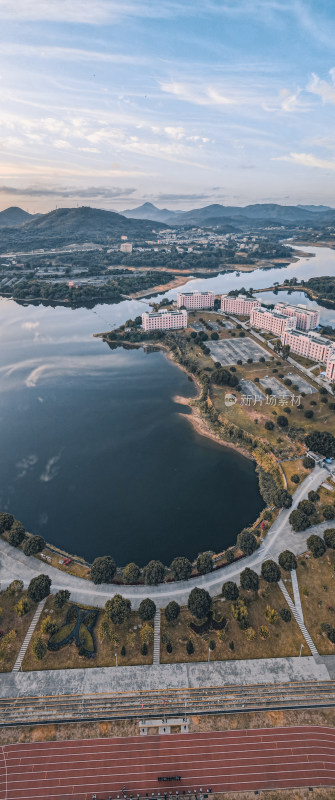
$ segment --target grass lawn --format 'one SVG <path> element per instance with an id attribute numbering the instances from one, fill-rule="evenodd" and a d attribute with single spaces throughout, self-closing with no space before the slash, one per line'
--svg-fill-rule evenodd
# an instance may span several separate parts
<path id="1" fill-rule="evenodd" d="M 14 608 L 19 601 L 27 597 L 27 592 L 20 590 L 12 595 L 8 590 L 0 592 L 0 629 L 5 636 L 9 631 L 15 630 L 16 636 L 5 651 L 1 656 L 1 638 L 0 641 L 0 672 L 7 672 L 11 671 L 13 667 L 35 611 L 36 605 L 30 601 L 30 610 L 23 617 L 19 617 Z"/>
<path id="2" fill-rule="evenodd" d="M 49 613 L 54 622 L 60 627 L 64 624 L 67 610 L 72 604 L 68 603 L 60 610 L 55 607 L 54 596 L 49 596 L 46 605 L 24 659 L 22 666 L 23 671 L 48 669 L 85 668 L 112 666 L 116 665 L 115 653 L 117 653 L 118 663 L 121 666 L 137 664 L 151 664 L 153 659 L 153 643 L 148 644 L 148 654 L 144 657 L 140 651 L 141 647 L 140 628 L 142 623 L 137 612 L 132 612 L 128 621 L 121 625 L 110 624 L 112 639 L 103 641 L 99 636 L 99 624 L 104 618 L 104 611 L 100 609 L 96 625 L 93 630 L 93 634 L 96 644 L 96 653 L 94 658 L 88 658 L 79 655 L 78 648 L 74 641 L 55 652 L 49 650 L 43 660 L 36 660 L 33 651 L 33 642 L 40 637 L 47 643 L 49 636 L 40 632 L 41 624 L 45 616 Z M 121 657 L 121 649 L 124 644 L 126 651 L 126 655 Z"/>
<path id="3" fill-rule="evenodd" d="M 298 565 L 297 574 L 304 618 L 306 626 L 317 648 L 321 654 L 335 654 L 335 645 L 331 643 L 326 635 L 321 632 L 321 623 L 326 622 L 335 627 L 335 551 L 328 549 L 320 559 L 302 557 L 298 559 Z M 328 527 L 332 527 L 331 521 Z"/>
<path id="4" fill-rule="evenodd" d="M 312 470 L 306 469 L 304 468 L 302 462 L 302 458 L 288 461 L 281 462 L 281 466 L 285 474 L 287 481 L 288 489 L 292 495 L 295 492 L 302 480 L 306 478 L 308 474 L 310 474 Z M 300 482 L 297 484 L 292 481 L 291 478 L 293 474 L 297 474 L 300 478 Z"/>
<path id="5" fill-rule="evenodd" d="M 256 637 L 253 641 L 249 641 L 244 631 L 242 631 L 231 613 L 231 602 L 217 597 L 212 604 L 217 611 L 218 615 L 227 618 L 227 623 L 221 640 L 221 632 L 212 630 L 200 635 L 196 634 L 189 626 L 190 622 L 197 622 L 192 616 L 186 607 L 182 607 L 179 619 L 175 624 L 168 623 L 163 612 L 161 619 L 161 636 L 168 636 L 173 648 L 172 653 L 168 654 L 165 643 L 161 642 L 161 663 L 169 663 L 189 661 L 195 662 L 208 660 L 209 640 L 215 641 L 216 647 L 210 654 L 210 660 L 233 660 L 290 656 L 299 656 L 301 642 L 304 643 L 304 655 L 309 655 L 310 651 L 293 616 L 289 623 L 285 623 L 280 617 L 275 624 L 269 624 L 265 617 L 265 610 L 267 605 L 279 611 L 281 607 L 286 607 L 286 603 L 280 589 L 277 585 L 270 586 L 261 580 L 259 594 L 240 591 L 240 595 L 247 603 L 251 627 L 256 631 Z M 264 640 L 259 636 L 259 628 L 262 624 L 267 627 L 270 634 L 268 639 Z M 186 649 L 188 639 L 192 640 L 194 647 L 194 654 L 188 655 Z M 230 642 L 234 642 L 234 650 L 230 646 Z"/>

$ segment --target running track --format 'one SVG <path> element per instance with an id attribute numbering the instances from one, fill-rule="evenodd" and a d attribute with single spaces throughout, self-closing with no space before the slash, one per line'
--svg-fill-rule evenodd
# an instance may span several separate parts
<path id="1" fill-rule="evenodd" d="M 46 800 L 51 797 L 66 800 L 90 800 L 95 791 L 99 800 L 113 794 L 114 800 L 125 784 L 127 794 L 163 793 L 178 789 L 179 793 L 210 788 L 214 791 L 232 792 L 261 789 L 335 785 L 335 728 L 302 725 L 301 727 L 165 735 L 7 745 L 0 749 L 0 800 Z M 181 775 L 181 782 L 158 783 L 157 777 Z"/>

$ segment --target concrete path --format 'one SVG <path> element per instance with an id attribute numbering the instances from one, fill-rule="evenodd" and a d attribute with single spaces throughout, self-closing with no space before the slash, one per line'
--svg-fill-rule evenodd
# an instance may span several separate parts
<path id="1" fill-rule="evenodd" d="M 44 598 L 37 606 L 35 613 L 31 622 L 24 640 L 17 658 L 13 668 L 13 672 L 18 672 L 21 667 L 23 659 L 27 650 L 33 634 L 45 604 L 47 598 Z"/>
<path id="2" fill-rule="evenodd" d="M 294 603 L 297 611 L 300 616 L 301 620 L 304 621 L 303 611 L 302 608 L 299 588 L 296 570 L 292 570 L 291 575 L 292 585 L 294 597 Z"/>
<path id="3" fill-rule="evenodd" d="M 158 690 L 165 688 L 182 688 L 215 687 L 229 685 L 242 685 L 274 684 L 298 681 L 329 681 L 329 673 L 324 663 L 317 663 L 311 656 L 290 658 L 265 659 L 188 663 L 142 666 L 94 668 L 6 673 L 1 676 L 1 698 L 11 698 L 73 694 L 87 695 L 103 692 Z"/>
<path id="4" fill-rule="evenodd" d="M 123 596 L 131 600 L 133 608 L 137 609 L 142 599 L 146 597 L 152 598 L 158 608 L 164 608 L 170 600 L 175 600 L 181 605 L 185 605 L 192 587 L 196 586 L 207 589 L 213 597 L 221 591 L 222 583 L 227 580 L 239 581 L 240 572 L 248 565 L 260 574 L 262 561 L 269 558 L 276 559 L 282 550 L 289 549 L 298 554 L 306 551 L 306 540 L 313 529 L 293 534 L 289 521 L 290 513 L 302 499 L 306 498 L 310 490 L 316 490 L 328 475 L 327 469 L 317 466 L 313 470 L 298 487 L 293 497 L 293 503 L 291 509 L 282 509 L 261 546 L 255 553 L 235 563 L 226 566 L 206 575 L 196 577 L 186 581 L 173 582 L 156 586 L 122 586 L 122 588 L 106 584 L 96 586 L 91 582 L 65 573 L 33 557 L 29 557 L 0 538 L 0 582 L 3 588 L 16 578 L 21 578 L 26 587 L 32 577 L 40 573 L 48 574 L 52 581 L 52 592 L 65 588 L 70 590 L 72 601 L 103 607 L 108 599 L 118 590 L 122 592 Z M 330 527 L 332 523 L 327 523 L 324 527 Z"/>
<path id="5" fill-rule="evenodd" d="M 155 615 L 154 622 L 154 635 L 153 658 L 153 664 L 156 665 L 160 664 L 160 641 L 161 619 L 161 610 L 162 609 L 158 608 Z"/>
<path id="6" fill-rule="evenodd" d="M 308 632 L 301 615 L 295 604 L 293 602 L 283 582 L 279 581 L 279 586 L 299 627 L 304 638 L 308 644 L 311 652 L 313 656 L 319 655 L 318 651 L 309 633 Z"/>

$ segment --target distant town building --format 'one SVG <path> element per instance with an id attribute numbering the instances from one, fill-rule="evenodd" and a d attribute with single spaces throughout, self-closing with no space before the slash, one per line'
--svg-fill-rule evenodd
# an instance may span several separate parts
<path id="1" fill-rule="evenodd" d="M 260 301 L 255 299 L 248 299 L 243 295 L 239 295 L 236 297 L 226 295 L 222 295 L 221 300 L 221 311 L 234 314 L 246 316 L 250 316 L 252 309 L 255 308 L 260 307 Z"/>
<path id="2" fill-rule="evenodd" d="M 250 325 L 256 328 L 269 331 L 279 336 L 280 336 L 286 331 L 296 328 L 296 323 L 297 321 L 295 316 L 289 317 L 274 311 L 268 310 L 261 307 L 257 307 L 252 309 L 250 317 Z"/>
<path id="3" fill-rule="evenodd" d="M 123 242 L 120 246 L 120 251 L 124 253 L 132 253 L 133 246 L 132 243 Z"/>
<path id="4" fill-rule="evenodd" d="M 331 383 L 335 382 L 335 348 L 333 348 L 329 353 L 326 368 L 326 377 Z"/>
<path id="5" fill-rule="evenodd" d="M 188 323 L 188 315 L 186 310 L 170 311 L 165 309 L 157 312 L 144 312 L 142 315 L 142 326 L 145 331 L 156 330 L 160 329 L 164 330 L 186 328 Z"/>
<path id="6" fill-rule="evenodd" d="M 331 352 L 334 347 L 334 343 L 317 333 L 305 332 L 297 330 L 283 331 L 281 338 L 282 345 L 289 345 L 292 352 L 318 362 L 326 363 Z"/>
<path id="7" fill-rule="evenodd" d="M 278 302 L 276 305 L 274 311 L 289 316 L 296 316 L 297 320 L 297 329 L 307 331 L 314 329 L 319 325 L 320 319 L 320 313 L 318 310 L 310 309 L 306 306 L 302 304 L 295 306 L 288 303 Z"/>
<path id="8" fill-rule="evenodd" d="M 177 307 L 180 308 L 183 306 L 187 309 L 200 309 L 213 308 L 214 304 L 214 293 L 210 291 L 205 292 L 197 291 L 192 292 L 178 292 L 177 297 Z"/>

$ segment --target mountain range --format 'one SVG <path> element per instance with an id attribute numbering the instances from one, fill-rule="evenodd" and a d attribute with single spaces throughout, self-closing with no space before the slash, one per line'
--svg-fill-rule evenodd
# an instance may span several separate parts
<path id="1" fill-rule="evenodd" d="M 325 206 L 302 205 L 292 206 L 284 206 L 277 204 L 254 204 L 243 207 L 233 206 L 224 206 L 220 204 L 211 204 L 205 207 L 188 211 L 171 211 L 165 208 L 160 209 L 148 202 L 138 207 L 122 211 L 123 215 L 129 218 L 147 219 L 172 225 L 179 225 L 214 226 L 228 223 L 240 225 L 247 224 L 251 222 L 270 222 L 288 224 L 312 221 L 317 213 L 319 222 L 323 215 L 329 213 L 335 216 L 335 209 Z"/>

